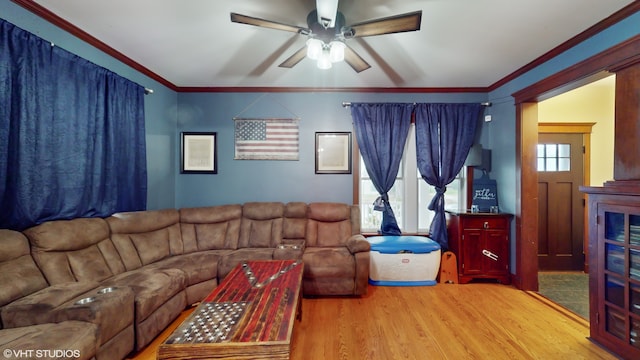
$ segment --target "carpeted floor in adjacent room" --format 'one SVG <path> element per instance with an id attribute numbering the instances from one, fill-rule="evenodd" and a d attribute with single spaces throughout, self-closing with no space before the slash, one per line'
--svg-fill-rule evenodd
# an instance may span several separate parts
<path id="1" fill-rule="evenodd" d="M 588 320 L 589 314 L 588 274 L 581 272 L 539 272 L 538 276 L 539 284 L 539 294 L 568 309 L 582 317 Z"/>

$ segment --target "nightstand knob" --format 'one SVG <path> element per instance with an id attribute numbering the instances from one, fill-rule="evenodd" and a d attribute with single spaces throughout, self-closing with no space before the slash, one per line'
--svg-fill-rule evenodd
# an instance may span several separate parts
<path id="1" fill-rule="evenodd" d="M 489 227 L 489 223 L 485 221 L 484 224 L 484 229 L 488 229 Z"/>

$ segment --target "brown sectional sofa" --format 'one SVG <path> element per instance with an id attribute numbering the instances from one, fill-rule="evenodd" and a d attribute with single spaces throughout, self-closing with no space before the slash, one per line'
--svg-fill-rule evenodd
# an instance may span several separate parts
<path id="1" fill-rule="evenodd" d="M 157 210 L 114 214 L 107 218 L 83 218 L 47 222 L 23 231 L 0 230 L 0 346 L 11 349 L 82 349 L 81 359 L 122 359 L 130 353 L 145 347 L 188 306 L 201 300 L 239 263 L 246 260 L 297 259 L 304 260 L 303 295 L 361 295 L 366 294 L 369 270 L 369 244 L 360 233 L 360 215 L 358 206 L 338 203 L 308 203 L 253 202 L 242 204 L 194 208 Z"/>

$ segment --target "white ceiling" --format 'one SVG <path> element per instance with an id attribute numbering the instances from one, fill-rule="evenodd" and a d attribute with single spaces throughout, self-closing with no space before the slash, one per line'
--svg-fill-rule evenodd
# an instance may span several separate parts
<path id="1" fill-rule="evenodd" d="M 352 0 L 340 0 L 339 9 L 351 24 L 422 9 L 421 31 L 349 39 L 347 43 L 372 66 L 358 74 L 347 63 L 338 63 L 328 70 L 318 70 L 312 60 L 304 59 L 292 69 L 280 68 L 279 64 L 303 46 L 306 39 L 303 35 L 230 22 L 230 11 L 307 28 L 306 15 L 315 8 L 315 0 L 36 0 L 34 1 L 178 87 L 324 87 L 331 88 L 356 87 L 488 87 L 627 5 L 634 0 Z"/>

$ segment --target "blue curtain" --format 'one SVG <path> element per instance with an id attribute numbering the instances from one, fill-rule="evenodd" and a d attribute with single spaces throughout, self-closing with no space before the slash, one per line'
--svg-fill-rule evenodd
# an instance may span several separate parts
<path id="1" fill-rule="evenodd" d="M 427 208 L 435 212 L 430 229 L 430 237 L 439 243 L 444 250 L 448 249 L 444 196 L 446 186 L 453 181 L 463 166 L 469 151 L 473 143 L 477 125 L 483 106 L 477 103 L 471 104 L 437 104 L 417 104 L 415 112 L 417 160 L 419 170 L 424 180 L 429 184 L 435 187 L 436 194 Z"/>
<path id="2" fill-rule="evenodd" d="M 412 104 L 381 104 L 351 103 L 351 111 L 354 122 L 356 137 L 365 166 L 374 185 L 380 196 L 374 204 L 374 210 L 382 211 L 382 220 L 380 232 L 383 235 L 400 235 L 401 231 L 398 225 L 388 198 L 388 192 L 392 187 L 396 179 L 411 121 Z"/>
<path id="3" fill-rule="evenodd" d="M 105 217 L 119 211 L 142 210 L 146 208 L 147 180 L 144 117 L 144 88 L 92 63 L 51 44 L 5 21 L 0 19 L 0 227 L 19 230 L 50 220 L 84 217 Z"/>

